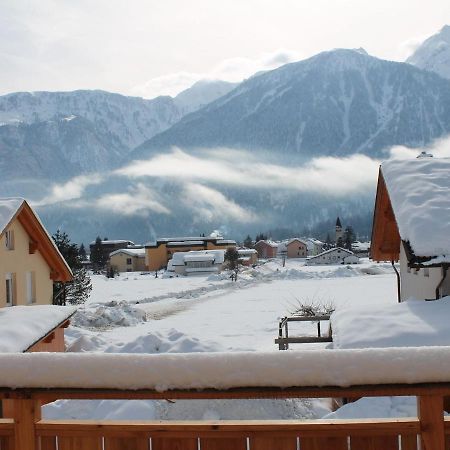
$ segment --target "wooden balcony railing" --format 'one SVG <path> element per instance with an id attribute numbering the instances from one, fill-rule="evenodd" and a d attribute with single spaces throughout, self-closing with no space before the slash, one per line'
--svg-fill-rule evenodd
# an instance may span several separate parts
<path id="1" fill-rule="evenodd" d="M 109 388 L 74 387 L 73 380 L 68 379 L 66 389 L 60 374 L 60 364 L 63 360 L 70 366 L 72 360 L 82 367 L 95 360 L 95 355 L 61 358 L 56 356 L 55 364 L 46 369 L 42 364 L 52 356 L 26 357 L 24 363 L 35 360 L 37 378 L 46 370 L 53 373 L 47 383 L 60 386 L 53 388 L 38 388 L 33 380 L 33 374 L 20 374 L 10 384 L 22 386 L 18 388 L 0 388 L 0 398 L 8 401 L 12 418 L 0 419 L 0 450 L 345 450 L 439 450 L 450 449 L 450 420 L 443 415 L 444 397 L 450 396 L 450 382 L 424 382 L 338 386 L 314 386 L 268 387 L 260 386 L 219 389 L 204 388 L 199 390 L 176 388 L 170 390 Z M 418 408 L 417 417 L 401 418 L 346 420 L 254 420 L 196 421 L 137 421 L 59 420 L 41 419 L 41 405 L 56 399 L 207 399 L 317 398 L 400 396 L 417 396 Z M 8 361 L 17 368 L 21 366 L 22 354 L 9 360 L 0 355 L 0 380 L 5 384 L 1 370 Z M 139 370 L 138 364 L 122 358 L 127 371 Z M 449 365 L 446 360 L 437 362 L 441 373 L 446 374 Z M 216 365 L 222 355 L 210 357 L 210 365 Z M 364 358 L 364 353 L 356 352 L 354 362 Z M 305 358 L 311 358 L 315 351 L 305 352 Z M 177 356 L 171 355 L 170 364 L 177 362 Z M 147 358 L 157 366 L 158 358 Z M 161 373 L 157 376 L 170 378 L 170 374 Z M 110 370 L 114 358 L 108 358 Z M 26 379 L 31 387 L 24 387 Z M 411 379 L 411 375 L 405 374 L 405 379 Z M 183 367 L 183 357 L 179 365 Z M 118 371 L 117 380 L 122 375 Z M 99 384 L 98 379 L 91 384 Z M 391 356 L 398 354 L 394 350 Z M 332 364 L 338 365 L 338 359 Z"/>

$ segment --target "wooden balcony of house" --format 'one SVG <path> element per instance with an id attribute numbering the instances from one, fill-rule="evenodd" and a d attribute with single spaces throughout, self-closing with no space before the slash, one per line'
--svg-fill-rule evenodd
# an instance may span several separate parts
<path id="1" fill-rule="evenodd" d="M 0 450 L 290 450 L 442 450 L 450 448 L 450 420 L 443 415 L 443 398 L 450 395 L 450 348 L 440 348 L 334 351 L 277 352 L 263 354 L 137 355 L 36 354 L 0 355 L 0 397 L 12 402 L 12 418 L 0 419 Z M 49 420 L 41 418 L 41 404 L 58 399 L 197 399 L 303 398 L 405 396 L 418 397 L 417 417 L 350 420 L 243 420 L 199 421 L 139 421 Z M 290 373 L 283 373 L 282 361 L 287 364 Z M 95 377 L 100 368 L 105 377 Z M 322 367 L 322 375 L 316 371 Z"/>

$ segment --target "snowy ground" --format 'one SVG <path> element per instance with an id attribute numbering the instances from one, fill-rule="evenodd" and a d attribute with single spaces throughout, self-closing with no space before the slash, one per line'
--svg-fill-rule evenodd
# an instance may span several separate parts
<path id="1" fill-rule="evenodd" d="M 93 292 L 87 304 L 79 310 L 66 334 L 69 351 L 140 353 L 243 351 L 279 351 L 273 340 L 277 336 L 278 318 L 291 314 L 298 302 L 333 304 L 336 309 L 396 303 L 396 279 L 390 264 L 375 264 L 368 261 L 352 266 L 304 266 L 304 260 L 287 260 L 284 269 L 279 261 L 271 261 L 256 268 L 243 269 L 236 283 L 230 281 L 226 274 L 175 278 L 155 278 L 153 274 L 125 274 L 113 279 L 93 275 Z M 277 418 L 320 417 L 327 413 L 325 402 L 304 400 L 272 400 L 235 401 L 166 402 L 162 401 L 134 402 L 88 402 L 60 401 L 45 407 L 45 417 L 102 418 L 159 418 L 163 419 L 236 418 Z M 307 325 L 297 332 L 314 331 Z"/>

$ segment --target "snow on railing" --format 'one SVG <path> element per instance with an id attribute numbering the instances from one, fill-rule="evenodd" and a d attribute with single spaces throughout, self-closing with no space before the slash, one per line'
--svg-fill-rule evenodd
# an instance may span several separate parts
<path id="1" fill-rule="evenodd" d="M 133 390 L 144 389 L 160 391 L 179 389 L 227 389 L 239 387 L 269 387 L 284 388 L 296 386 L 336 386 L 340 387 L 360 385 L 437 383 L 450 381 L 450 347 L 419 347 L 414 348 L 361 349 L 343 350 L 315 350 L 261 353 L 257 352 L 223 353 L 169 354 L 148 355 L 141 354 L 54 353 L 0 354 L 0 386 L 6 388 L 66 388 L 119 389 Z"/>

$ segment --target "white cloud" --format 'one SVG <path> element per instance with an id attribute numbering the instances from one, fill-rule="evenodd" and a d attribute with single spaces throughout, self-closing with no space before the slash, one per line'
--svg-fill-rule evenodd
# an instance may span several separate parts
<path id="1" fill-rule="evenodd" d="M 422 43 L 434 33 L 423 35 L 413 37 L 401 43 L 398 47 L 398 51 L 399 59 L 403 61 L 413 54 Z"/>
<path id="2" fill-rule="evenodd" d="M 403 146 L 395 146 L 389 149 L 389 157 L 397 159 L 408 159 L 415 158 L 423 151 L 430 153 L 435 157 L 450 157 L 450 137 L 446 137 L 448 138 L 438 139 L 432 144 L 426 147 L 412 148 L 407 147 Z"/>
<path id="3" fill-rule="evenodd" d="M 116 213 L 126 215 L 134 215 L 147 216 L 152 212 L 160 214 L 170 214 L 170 210 L 156 199 L 158 195 L 154 191 L 140 183 L 139 183 L 127 193 L 122 193 L 108 194 L 101 197 L 94 202 L 94 206 Z"/>
<path id="4" fill-rule="evenodd" d="M 148 177 L 169 178 L 174 180 L 192 182 L 204 182 L 222 185 L 256 188 L 295 190 L 301 192 L 323 192 L 329 195 L 341 196 L 353 192 L 370 189 L 376 181 L 377 171 L 380 162 L 363 155 L 354 155 L 344 158 L 325 157 L 316 158 L 305 164 L 287 166 L 257 162 L 250 153 L 246 153 L 247 157 L 243 157 L 244 151 L 239 151 L 240 158 L 234 158 L 233 150 L 221 150 L 201 157 L 188 154 L 179 149 L 175 149 L 169 154 L 159 155 L 147 161 L 137 161 L 126 167 L 117 171 L 117 174 L 133 178 Z"/>
<path id="5" fill-rule="evenodd" d="M 220 80 L 232 82 L 240 82 L 260 71 L 271 70 L 290 62 L 297 61 L 302 58 L 299 53 L 291 50 L 280 49 L 274 52 L 268 53 L 264 53 L 258 58 L 254 58 L 238 57 L 225 59 L 215 66 L 208 72 L 200 73 L 182 71 L 152 78 L 145 82 L 132 88 L 131 94 L 148 98 L 153 98 L 159 95 L 168 95 L 173 96 L 190 87 L 196 82 L 200 80 Z"/>
<path id="6" fill-rule="evenodd" d="M 187 183 L 184 187 L 182 194 L 185 206 L 191 207 L 202 219 L 208 221 L 230 219 L 239 222 L 247 223 L 256 220 L 256 215 L 243 208 L 231 200 L 227 198 L 220 192 L 212 188 L 196 183 Z"/>
<path id="7" fill-rule="evenodd" d="M 75 177 L 63 184 L 54 184 L 51 189 L 50 194 L 39 201 L 32 203 L 36 206 L 43 206 L 69 200 L 80 199 L 88 186 L 100 184 L 103 180 L 103 177 L 99 174 L 95 173 L 88 175 L 83 175 Z"/>

